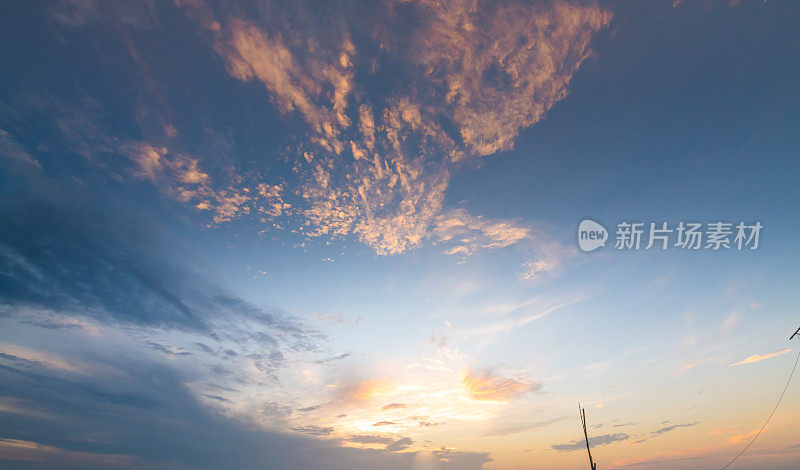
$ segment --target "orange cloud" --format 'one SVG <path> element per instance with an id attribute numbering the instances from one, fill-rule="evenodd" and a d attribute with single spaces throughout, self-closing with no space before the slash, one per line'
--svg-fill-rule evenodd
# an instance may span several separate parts
<path id="1" fill-rule="evenodd" d="M 458 127 L 466 151 L 471 154 L 488 155 L 511 149 L 519 130 L 537 123 L 553 104 L 566 96 L 568 84 L 576 70 L 589 55 L 588 43 L 595 33 L 609 23 L 612 15 L 594 5 L 577 5 L 565 2 L 554 2 L 549 5 L 512 1 L 493 4 L 470 2 L 419 2 L 422 17 L 428 18 L 425 28 L 410 39 L 414 49 L 410 60 L 424 66 L 429 71 L 426 79 L 443 86 L 446 92 L 440 109 L 447 111 Z"/>
<path id="2" fill-rule="evenodd" d="M 382 407 L 382 410 L 386 411 L 387 410 L 399 409 L 403 409 L 407 408 L 407 405 L 402 403 L 392 403 Z"/>
<path id="3" fill-rule="evenodd" d="M 754 363 L 785 354 L 791 351 L 791 348 L 781 350 L 777 351 L 767 354 L 763 355 L 753 355 L 739 362 L 731 364 L 730 367 L 746 364 Z"/>
<path id="4" fill-rule="evenodd" d="M 729 440 L 730 443 L 738 443 L 749 439 L 753 437 L 759 433 L 759 430 L 754 430 L 745 434 L 740 431 L 731 429 L 723 428 L 720 429 L 715 429 L 710 432 L 711 435 L 722 435 L 728 433 L 733 435 Z"/>
<path id="5" fill-rule="evenodd" d="M 495 377 L 487 373 L 476 375 L 471 371 L 467 371 L 462 380 L 462 384 L 466 389 L 470 398 L 478 401 L 507 402 L 527 392 L 535 389 L 538 385 L 527 380 L 499 377 Z"/>
<path id="6" fill-rule="evenodd" d="M 744 441 L 753 437 L 757 434 L 758 434 L 760 430 L 755 430 L 748 433 L 740 433 L 733 436 L 729 439 L 730 444 L 731 443 L 738 443 Z M 737 431 L 733 431 L 731 432 L 735 432 Z"/>
<path id="7" fill-rule="evenodd" d="M 431 238 L 434 242 L 450 242 L 444 251 L 464 258 L 479 248 L 503 248 L 530 237 L 530 229 L 514 221 L 482 219 L 463 210 L 446 212 L 443 206 L 451 172 L 457 162 L 510 149 L 520 129 L 537 124 L 552 105 L 565 97 L 570 79 L 589 54 L 589 40 L 610 21 L 611 14 L 593 5 L 577 5 L 559 0 L 547 5 L 516 1 L 496 4 L 477 2 L 386 2 L 386 13 L 376 13 L 373 37 L 395 64 L 403 64 L 404 85 L 378 104 L 367 101 L 368 83 L 359 80 L 357 64 L 368 64 L 373 72 L 380 67 L 379 58 L 351 43 L 348 21 L 328 21 L 333 27 L 314 31 L 288 21 L 267 25 L 236 17 L 221 21 L 212 20 L 212 10 L 193 4 L 186 6 L 214 36 L 216 49 L 225 61 L 230 75 L 242 81 L 259 81 L 282 113 L 297 112 L 309 124 L 307 141 L 299 147 L 295 170 L 303 183 L 298 193 L 302 199 L 303 232 L 312 237 L 336 238 L 352 235 L 381 255 L 400 254 Z M 397 35 L 380 26 L 397 20 L 391 11 L 400 3 L 425 20 Z M 557 263 L 549 261 L 531 266 L 537 272 L 553 269 Z M 241 204 L 233 203 L 219 220 L 233 218 Z"/>
<path id="8" fill-rule="evenodd" d="M 625 444 L 626 446 L 630 446 L 639 445 L 648 440 L 650 439 L 648 438 L 643 438 L 637 440 L 631 441 Z"/>
<path id="9" fill-rule="evenodd" d="M 313 99 L 320 91 L 320 84 L 315 78 L 309 75 L 308 70 L 296 61 L 292 53 L 279 36 L 270 37 L 252 23 L 236 18 L 229 23 L 230 35 L 222 46 L 224 56 L 227 61 L 230 75 L 243 81 L 248 81 L 255 78 L 262 82 L 272 93 L 281 111 L 285 112 L 298 110 L 317 131 L 321 131 L 325 120 L 331 117 L 326 109 L 313 103 Z"/>
<path id="10" fill-rule="evenodd" d="M 287 212 L 291 206 L 282 199 L 283 185 L 271 185 L 261 182 L 246 183 L 244 177 L 234 176 L 229 184 L 217 184 L 201 166 L 197 158 L 181 153 L 172 153 L 165 147 L 158 147 L 146 142 L 135 142 L 124 144 L 122 150 L 137 167 L 132 171 L 134 177 L 149 180 L 160 190 L 182 203 L 188 204 L 200 211 L 210 211 L 215 224 L 226 222 L 251 213 L 261 216 L 263 223 Z"/>
<path id="11" fill-rule="evenodd" d="M 374 398 L 386 395 L 395 390 L 394 384 L 384 379 L 369 379 L 362 381 L 343 385 L 336 387 L 340 389 L 340 400 L 344 403 L 354 403 L 368 401 Z"/>

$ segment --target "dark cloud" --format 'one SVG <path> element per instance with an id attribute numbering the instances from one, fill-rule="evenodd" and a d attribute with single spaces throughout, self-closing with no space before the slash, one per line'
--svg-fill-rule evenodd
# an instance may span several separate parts
<path id="1" fill-rule="evenodd" d="M 204 396 L 210 399 L 225 403 L 233 403 L 233 401 L 227 398 L 217 395 L 205 394 L 201 394 Z"/>
<path id="2" fill-rule="evenodd" d="M 445 423 L 439 422 L 433 422 L 422 420 L 417 422 L 420 427 L 431 427 L 438 426 L 443 424 Z"/>
<path id="3" fill-rule="evenodd" d="M 611 444 L 615 442 L 623 441 L 630 438 L 629 434 L 621 433 L 616 433 L 614 434 L 608 434 L 599 436 L 589 437 L 589 443 L 591 447 L 593 447 Z M 577 451 L 585 448 L 586 443 L 585 440 L 576 440 L 569 443 L 552 445 L 551 448 L 559 452 L 568 452 Z"/>
<path id="4" fill-rule="evenodd" d="M 342 360 L 352 356 L 352 352 L 347 352 L 340 355 L 315 361 L 315 363 L 320 364 L 325 364 Z"/>
<path id="5" fill-rule="evenodd" d="M 428 416 L 413 416 L 407 419 L 414 421 L 416 421 L 418 426 L 425 428 L 429 428 L 435 426 L 439 426 L 445 423 L 434 422 L 428 421 Z"/>
<path id="6" fill-rule="evenodd" d="M 148 342 L 147 344 L 151 347 L 157 351 L 167 354 L 172 355 L 191 355 L 192 353 L 188 351 L 182 350 L 177 348 L 164 345 L 154 342 Z"/>
<path id="7" fill-rule="evenodd" d="M 203 343 L 199 342 L 195 342 L 194 345 L 204 352 L 211 354 L 214 354 L 214 352 L 210 347 Z"/>
<path id="8" fill-rule="evenodd" d="M 390 444 L 393 440 L 391 437 L 378 435 L 354 435 L 347 439 L 348 441 L 356 443 L 365 444 Z"/>
<path id="9" fill-rule="evenodd" d="M 457 451 L 443 447 L 433 453 L 444 462 L 441 467 L 444 469 L 452 468 L 457 469 L 483 468 L 484 464 L 494 461 L 487 453 L 469 452 Z"/>
<path id="10" fill-rule="evenodd" d="M 22 358 L 15 355 L 6 353 L 4 352 L 0 352 L 0 362 L 4 361 L 8 361 L 17 365 L 17 367 L 34 366 L 42 366 L 45 364 L 40 361 L 38 361 Z"/>
<path id="11" fill-rule="evenodd" d="M 381 435 L 354 435 L 347 439 L 348 441 L 363 444 L 375 444 L 384 445 L 386 450 L 392 452 L 396 452 L 404 450 L 413 444 L 413 440 L 407 437 L 396 438 L 391 436 Z"/>
<path id="12" fill-rule="evenodd" d="M 319 436 L 323 437 L 330 436 L 334 431 L 333 427 L 324 427 L 313 425 L 302 426 L 294 427 L 291 429 L 297 432 L 314 436 Z"/>
<path id="13" fill-rule="evenodd" d="M 262 413 L 266 416 L 281 418 L 288 417 L 292 412 L 292 408 L 289 406 L 281 403 L 275 402 L 269 402 L 262 405 Z"/>
<path id="14" fill-rule="evenodd" d="M 398 439 L 392 442 L 386 446 L 386 450 L 394 452 L 400 451 L 404 450 L 413 444 L 413 440 L 407 437 Z"/>
<path id="15" fill-rule="evenodd" d="M 655 436 L 660 435 L 678 428 L 691 427 L 700 423 L 698 422 L 694 422 L 692 423 L 688 423 L 666 426 L 661 428 L 655 431 L 651 432 L 651 435 Z"/>
<path id="16" fill-rule="evenodd" d="M 633 422 L 619 423 L 619 420 L 613 420 L 609 422 L 603 422 L 590 426 L 594 429 L 599 429 L 607 426 L 616 427 L 625 427 L 635 425 L 639 423 Z"/>
<path id="17" fill-rule="evenodd" d="M 316 411 L 322 408 L 325 405 L 319 404 L 321 405 L 317 405 L 301 408 L 297 410 L 297 411 L 305 413 L 310 412 Z"/>

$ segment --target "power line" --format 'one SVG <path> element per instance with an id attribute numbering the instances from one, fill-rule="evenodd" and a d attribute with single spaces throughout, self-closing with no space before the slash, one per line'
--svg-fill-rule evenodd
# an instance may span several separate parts
<path id="1" fill-rule="evenodd" d="M 722 468 L 719 470 L 725 470 L 740 458 L 750 447 L 760 435 L 770 421 L 781 402 L 786 392 L 794 374 L 798 363 L 800 360 L 800 352 L 798 355 L 786 384 L 775 406 L 764 424 L 758 432 L 741 452 Z M 792 336 L 792 338 L 800 332 L 800 329 Z"/>

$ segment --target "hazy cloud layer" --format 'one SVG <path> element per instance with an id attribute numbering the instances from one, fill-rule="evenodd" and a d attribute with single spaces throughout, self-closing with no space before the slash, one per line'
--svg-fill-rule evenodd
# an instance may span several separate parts
<path id="1" fill-rule="evenodd" d="M 342 448 L 333 440 L 303 438 L 270 431 L 261 431 L 241 422 L 221 417 L 210 408 L 199 402 L 186 385 L 194 379 L 190 369 L 176 367 L 171 363 L 160 363 L 138 354 L 134 360 L 125 351 L 112 351 L 104 357 L 92 357 L 85 370 L 52 369 L 39 362 L 21 361 L 6 354 L 0 357 L 0 437 L 0 460 L 5 468 L 28 468 L 29 462 L 37 462 L 44 468 L 201 468 L 316 469 L 320 468 L 365 469 L 377 468 L 414 469 L 414 454 L 396 453 L 412 443 L 408 437 L 380 440 L 386 450 L 367 450 Z M 478 469 L 489 459 L 484 455 L 463 453 L 460 458 L 441 462 L 441 468 Z M 328 435 L 325 428 L 304 427 L 296 430 L 320 437 Z"/>

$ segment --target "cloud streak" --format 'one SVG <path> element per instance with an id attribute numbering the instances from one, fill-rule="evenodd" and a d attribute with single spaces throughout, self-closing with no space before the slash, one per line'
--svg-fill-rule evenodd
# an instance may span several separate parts
<path id="1" fill-rule="evenodd" d="M 758 355 L 758 354 L 750 356 L 742 361 L 730 364 L 729 367 L 733 367 L 746 364 L 750 364 L 758 362 L 785 354 L 791 351 L 791 348 L 785 348 L 787 349 L 780 350 L 770 353 L 762 355 Z"/>
<path id="2" fill-rule="evenodd" d="M 589 443 L 591 447 L 607 445 L 626 440 L 630 438 L 629 434 L 621 433 L 614 433 L 591 437 L 589 439 Z M 580 450 L 585 448 L 586 442 L 583 440 L 576 440 L 568 443 L 552 445 L 551 448 L 559 452 L 571 452 Z"/>

